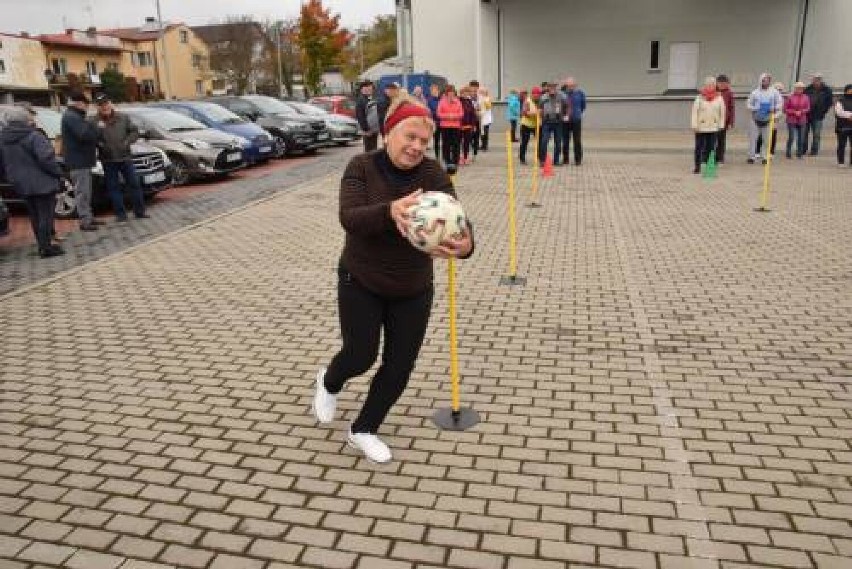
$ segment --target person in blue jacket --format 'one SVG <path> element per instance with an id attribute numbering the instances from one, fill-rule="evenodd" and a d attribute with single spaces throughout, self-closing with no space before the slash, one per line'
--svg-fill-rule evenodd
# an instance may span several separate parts
<path id="1" fill-rule="evenodd" d="M 507 99 L 506 119 L 510 125 L 511 139 L 513 143 L 518 142 L 517 133 L 517 128 L 521 113 L 521 102 L 517 90 L 512 89 Z"/>
<path id="2" fill-rule="evenodd" d="M 569 99 L 571 111 L 569 120 L 563 123 L 563 163 L 568 166 L 571 142 L 573 137 L 574 147 L 574 162 L 576 166 L 580 166 L 583 160 L 582 137 L 582 118 L 586 108 L 586 96 L 583 90 L 578 88 L 574 77 L 568 77 L 564 82 L 562 90 Z"/>
<path id="3" fill-rule="evenodd" d="M 53 257 L 65 253 L 60 247 L 52 243 L 56 194 L 59 190 L 62 172 L 56 158 L 53 146 L 44 134 L 36 128 L 33 115 L 25 107 L 17 107 L 8 114 L 8 124 L 4 129 L 0 138 L 0 154 L 7 179 L 11 184 L 15 192 L 25 200 L 38 246 L 39 254 L 42 258 Z"/>
<path id="4" fill-rule="evenodd" d="M 441 100 L 442 90 L 440 86 L 436 84 L 432 84 L 430 88 L 430 93 L 426 97 L 426 102 L 432 116 L 432 120 L 439 126 L 440 122 L 437 113 L 438 106 Z M 441 159 L 441 138 L 442 134 L 441 129 L 436 126 L 433 136 L 433 145 L 436 159 L 440 161 Z"/>

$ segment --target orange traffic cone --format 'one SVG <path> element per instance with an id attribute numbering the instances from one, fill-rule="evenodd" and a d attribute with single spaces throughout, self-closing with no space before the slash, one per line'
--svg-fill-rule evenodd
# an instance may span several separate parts
<path id="1" fill-rule="evenodd" d="M 546 178 L 553 177 L 554 171 L 552 159 L 550 155 L 547 155 L 543 168 L 542 173 L 543 177 Z"/>

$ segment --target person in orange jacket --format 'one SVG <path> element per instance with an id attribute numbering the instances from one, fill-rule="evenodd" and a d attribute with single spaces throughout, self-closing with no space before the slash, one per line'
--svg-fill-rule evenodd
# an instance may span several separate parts
<path id="1" fill-rule="evenodd" d="M 461 101 L 457 96 L 455 86 L 447 85 L 445 89 L 445 93 L 438 104 L 437 113 L 442 140 L 443 159 L 448 172 L 452 175 L 456 172 L 460 161 L 460 151 L 462 120 L 464 112 Z"/>

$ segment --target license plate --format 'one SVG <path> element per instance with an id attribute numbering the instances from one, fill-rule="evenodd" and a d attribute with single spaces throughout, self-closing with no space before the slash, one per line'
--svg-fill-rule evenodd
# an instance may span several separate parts
<path id="1" fill-rule="evenodd" d="M 264 146 L 260 148 L 260 152 L 263 153 L 267 153 L 272 151 L 272 147 L 270 146 Z"/>
<path id="2" fill-rule="evenodd" d="M 143 176 L 143 180 L 145 184 L 151 184 L 164 181 L 166 177 L 164 172 L 158 172 L 150 174 Z"/>
<path id="3" fill-rule="evenodd" d="M 317 140 L 328 140 L 329 138 L 329 134 L 327 133 L 320 133 L 317 138 Z"/>
<path id="4" fill-rule="evenodd" d="M 230 162 L 241 161 L 242 157 L 241 153 L 231 153 L 226 156 L 227 161 Z"/>

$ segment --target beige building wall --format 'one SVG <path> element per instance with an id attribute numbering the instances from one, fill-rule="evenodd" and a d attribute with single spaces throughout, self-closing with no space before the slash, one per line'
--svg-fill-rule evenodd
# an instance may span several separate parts
<path id="1" fill-rule="evenodd" d="M 162 83 L 162 89 L 168 98 L 187 99 L 205 95 L 212 90 L 212 82 L 213 76 L 210 71 L 209 58 L 209 49 L 206 43 L 193 33 L 189 27 L 182 25 L 176 25 L 168 28 L 163 38 L 164 50 L 161 43 L 157 42 L 157 57 Z"/>
<path id="2" fill-rule="evenodd" d="M 42 44 L 37 40 L 4 35 L 0 34 L 0 58 L 3 62 L 3 70 L 0 74 L 0 85 L 22 89 L 43 90 L 48 90 L 48 83 L 44 74 L 45 66 L 45 56 Z"/>

